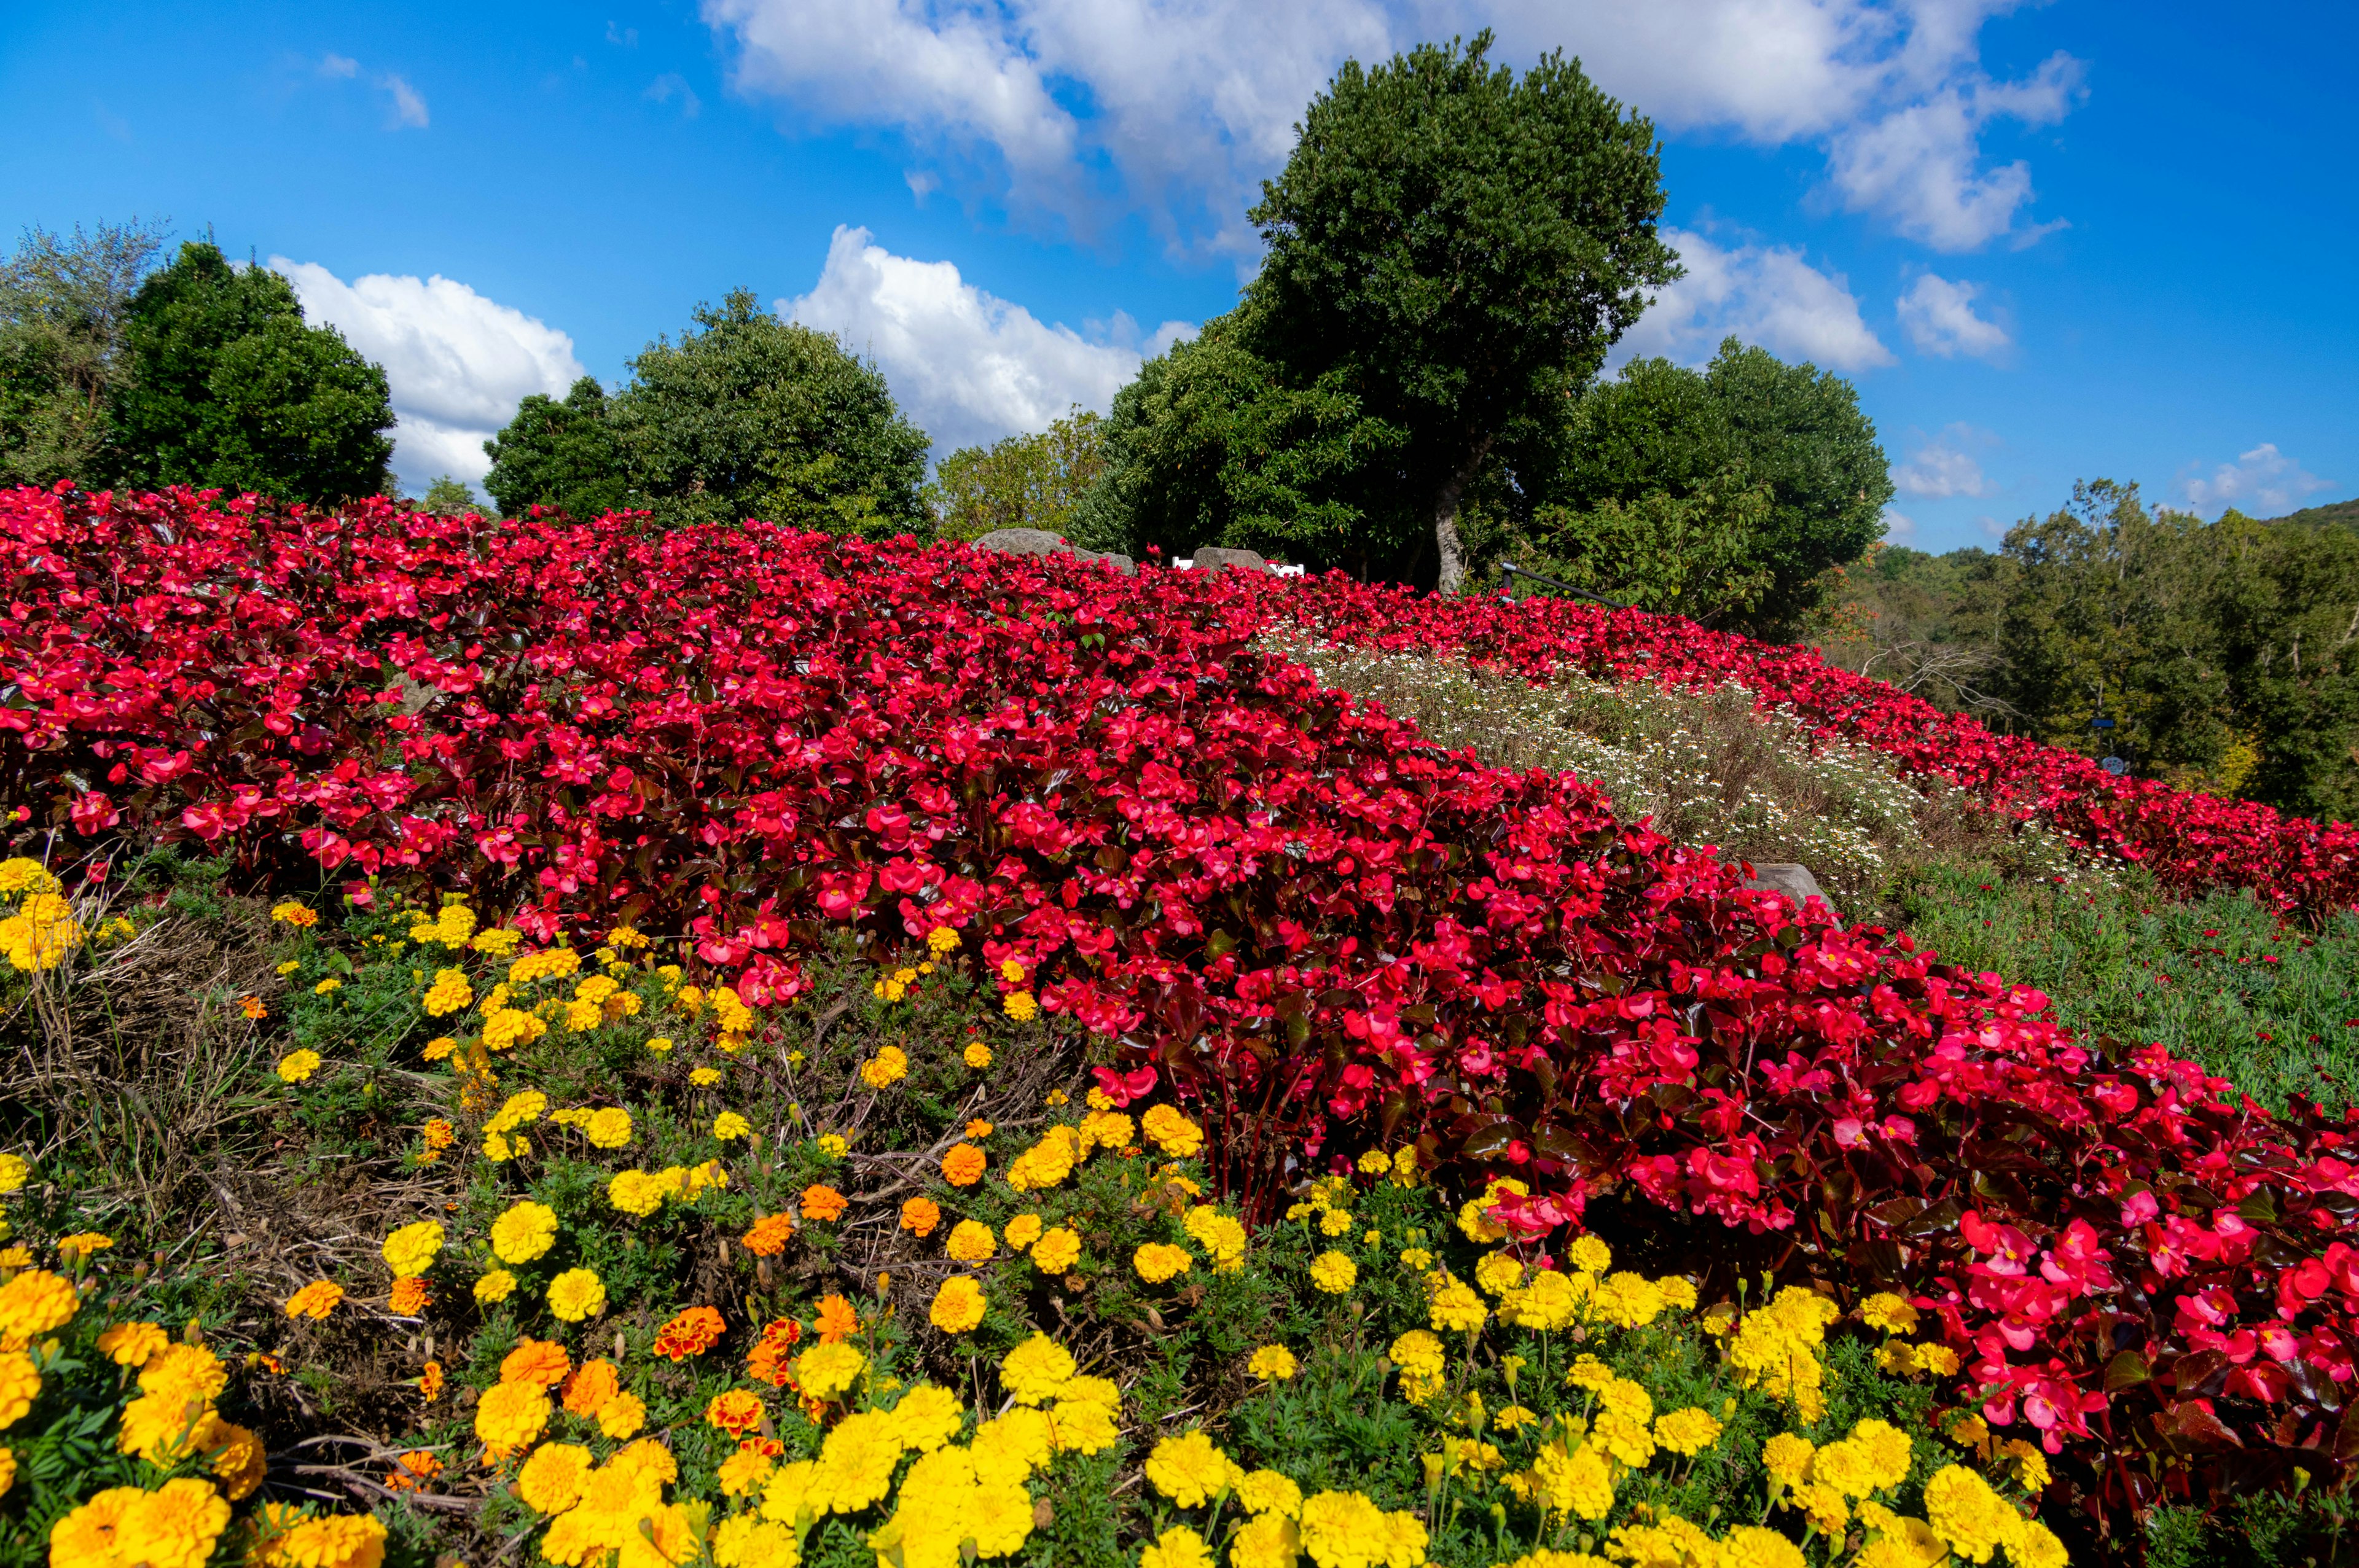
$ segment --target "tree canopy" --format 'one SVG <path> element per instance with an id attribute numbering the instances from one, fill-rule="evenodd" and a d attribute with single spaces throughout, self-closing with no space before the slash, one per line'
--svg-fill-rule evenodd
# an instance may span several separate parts
<path id="1" fill-rule="evenodd" d="M 1302 560 L 1457 589 L 1465 574 L 1457 519 L 1461 499 L 1494 453 L 1521 427 L 1546 421 L 1595 373 L 1612 342 L 1679 268 L 1655 231 L 1663 200 L 1653 126 L 1594 88 L 1577 65 L 1551 53 L 1521 76 L 1489 62 L 1488 32 L 1465 46 L 1423 46 L 1371 69 L 1349 62 L 1308 108 L 1292 157 L 1251 212 L 1269 252 L 1236 311 L 1147 367 L 1110 416 L 1108 491 L 1086 511 L 1101 542 L 1126 525 L 1133 540 L 1280 547 Z"/>
<path id="2" fill-rule="evenodd" d="M 633 378 L 610 398 L 586 377 L 561 401 L 528 398 L 515 419 L 485 446 L 495 463 L 485 486 L 506 512 L 538 503 L 586 516 L 620 506 L 647 509 L 665 524 L 737 521 L 751 515 L 874 536 L 924 528 L 928 517 L 919 496 L 927 438 L 901 416 L 880 372 L 847 351 L 834 337 L 761 310 L 751 290 L 738 289 L 717 308 L 701 305 L 678 341 L 660 337 L 631 362 Z"/>
<path id="3" fill-rule="evenodd" d="M 987 447 L 961 448 L 941 460 L 925 494 L 939 536 L 967 541 L 1001 528 L 1030 527 L 1067 535 L 1080 503 L 1104 470 L 1103 416 L 1076 406 L 1043 432 L 1008 437 Z"/>
<path id="4" fill-rule="evenodd" d="M 309 327 L 288 280 L 263 267 L 232 265 L 211 243 L 190 242 L 173 263 L 148 276 L 131 300 L 125 339 L 128 380 L 110 404 L 115 479 L 142 487 L 182 483 L 319 502 L 375 493 L 386 484 L 394 416 L 384 372 L 350 348 L 333 327 Z"/>
<path id="5" fill-rule="evenodd" d="M 130 376 L 124 343 L 133 296 L 161 246 L 158 230 L 135 221 L 121 225 L 101 224 L 91 233 L 77 226 L 69 239 L 36 227 L 26 232 L 13 257 L 0 270 L 0 484 L 50 484 L 63 479 L 100 480 L 112 461 L 108 447 L 110 405 Z"/>

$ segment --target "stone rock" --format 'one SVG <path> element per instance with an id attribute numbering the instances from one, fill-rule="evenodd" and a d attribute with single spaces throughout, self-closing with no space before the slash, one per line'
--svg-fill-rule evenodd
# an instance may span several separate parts
<path id="1" fill-rule="evenodd" d="M 1235 568 L 1267 571 L 1271 568 L 1266 559 L 1256 551 L 1212 546 L 1203 546 L 1196 550 L 1191 568 L 1212 576 L 1225 568 Z"/>
<path id="2" fill-rule="evenodd" d="M 1108 552 L 1097 555 L 1095 558 L 1103 562 L 1120 574 L 1129 576 L 1136 574 L 1136 565 L 1132 558 L 1121 553 Z"/>
<path id="3" fill-rule="evenodd" d="M 1055 553 L 1075 553 L 1072 546 L 1058 535 L 1045 530 L 1017 527 L 995 530 L 973 540 L 974 547 L 1020 555 L 1036 556 Z"/>
<path id="4" fill-rule="evenodd" d="M 1743 885 L 1750 889 L 1777 891 L 1787 894 L 1799 908 L 1811 897 L 1819 897 L 1832 912 L 1835 908 L 1808 868 L 1799 863 L 1755 863 L 1755 877 L 1745 880 Z"/>

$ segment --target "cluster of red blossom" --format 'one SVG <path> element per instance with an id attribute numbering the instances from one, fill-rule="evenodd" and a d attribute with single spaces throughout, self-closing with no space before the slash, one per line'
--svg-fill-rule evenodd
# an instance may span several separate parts
<path id="1" fill-rule="evenodd" d="M 2077 1503 L 2107 1511 L 2201 1487 L 2336 1475 L 2359 1441 L 2342 1428 L 2359 1336 L 2359 1130 L 2304 1105 L 2277 1119 L 2158 1048 L 2114 1055 L 2069 1037 L 2038 992 L 1943 964 L 1900 935 L 1802 916 L 1712 857 L 1616 824 L 1605 799 L 1578 779 L 1488 771 L 1251 648 L 1281 612 L 1537 668 L 1599 652 L 1614 634 L 1701 671 L 1713 644 L 1681 630 L 1549 608 L 1437 608 L 1332 581 L 1288 589 L 1244 575 L 1122 577 L 1078 561 L 831 540 L 759 525 L 662 533 L 634 518 L 486 523 L 359 506 L 336 515 L 176 494 L 121 500 L 23 491 L 0 495 L 10 578 L 0 628 L 0 773 L 38 828 L 103 846 L 111 832 L 206 843 L 256 886 L 331 865 L 470 892 L 542 941 L 624 919 L 684 940 L 757 1008 L 799 992 L 798 954 L 850 923 L 901 942 L 949 925 L 986 972 L 1093 1033 L 1119 1097 L 1176 1091 L 1203 1116 L 1220 1178 L 1252 1214 L 1368 1146 L 1416 1141 L 1445 1182 L 1521 1181 L 1498 1213 L 1536 1256 L 1572 1223 L 1727 1287 L 1764 1268 L 1914 1293 L 1968 1363 L 1960 1390 L 1995 1423 L 2043 1437 Z"/>

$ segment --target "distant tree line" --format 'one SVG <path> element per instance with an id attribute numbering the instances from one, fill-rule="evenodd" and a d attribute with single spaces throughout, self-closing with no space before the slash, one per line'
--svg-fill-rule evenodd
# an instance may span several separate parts
<path id="1" fill-rule="evenodd" d="M 2145 504 L 2135 486 L 2100 481 L 2078 486 L 2071 504 L 2011 528 L 1996 552 L 1971 548 L 1940 555 L 1888 547 L 1852 575 L 1846 613 L 1831 617 L 1826 650 L 1842 663 L 1917 690 L 1944 707 L 1977 712 L 1995 727 L 2101 756 L 2117 755 L 2136 773 L 2328 819 L 2359 820 L 2359 514 L 2345 505 L 2262 522 L 2232 510 L 2215 522 Z"/>

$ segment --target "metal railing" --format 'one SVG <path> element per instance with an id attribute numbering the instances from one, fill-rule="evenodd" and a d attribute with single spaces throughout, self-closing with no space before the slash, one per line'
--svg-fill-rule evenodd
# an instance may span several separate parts
<path id="1" fill-rule="evenodd" d="M 1506 587 L 1511 592 L 1514 578 L 1520 576 L 1575 596 L 1592 600 L 1614 609 L 1629 610 L 1635 606 L 1583 589 L 1570 585 L 1507 561 L 1501 561 L 1499 570 Z"/>

